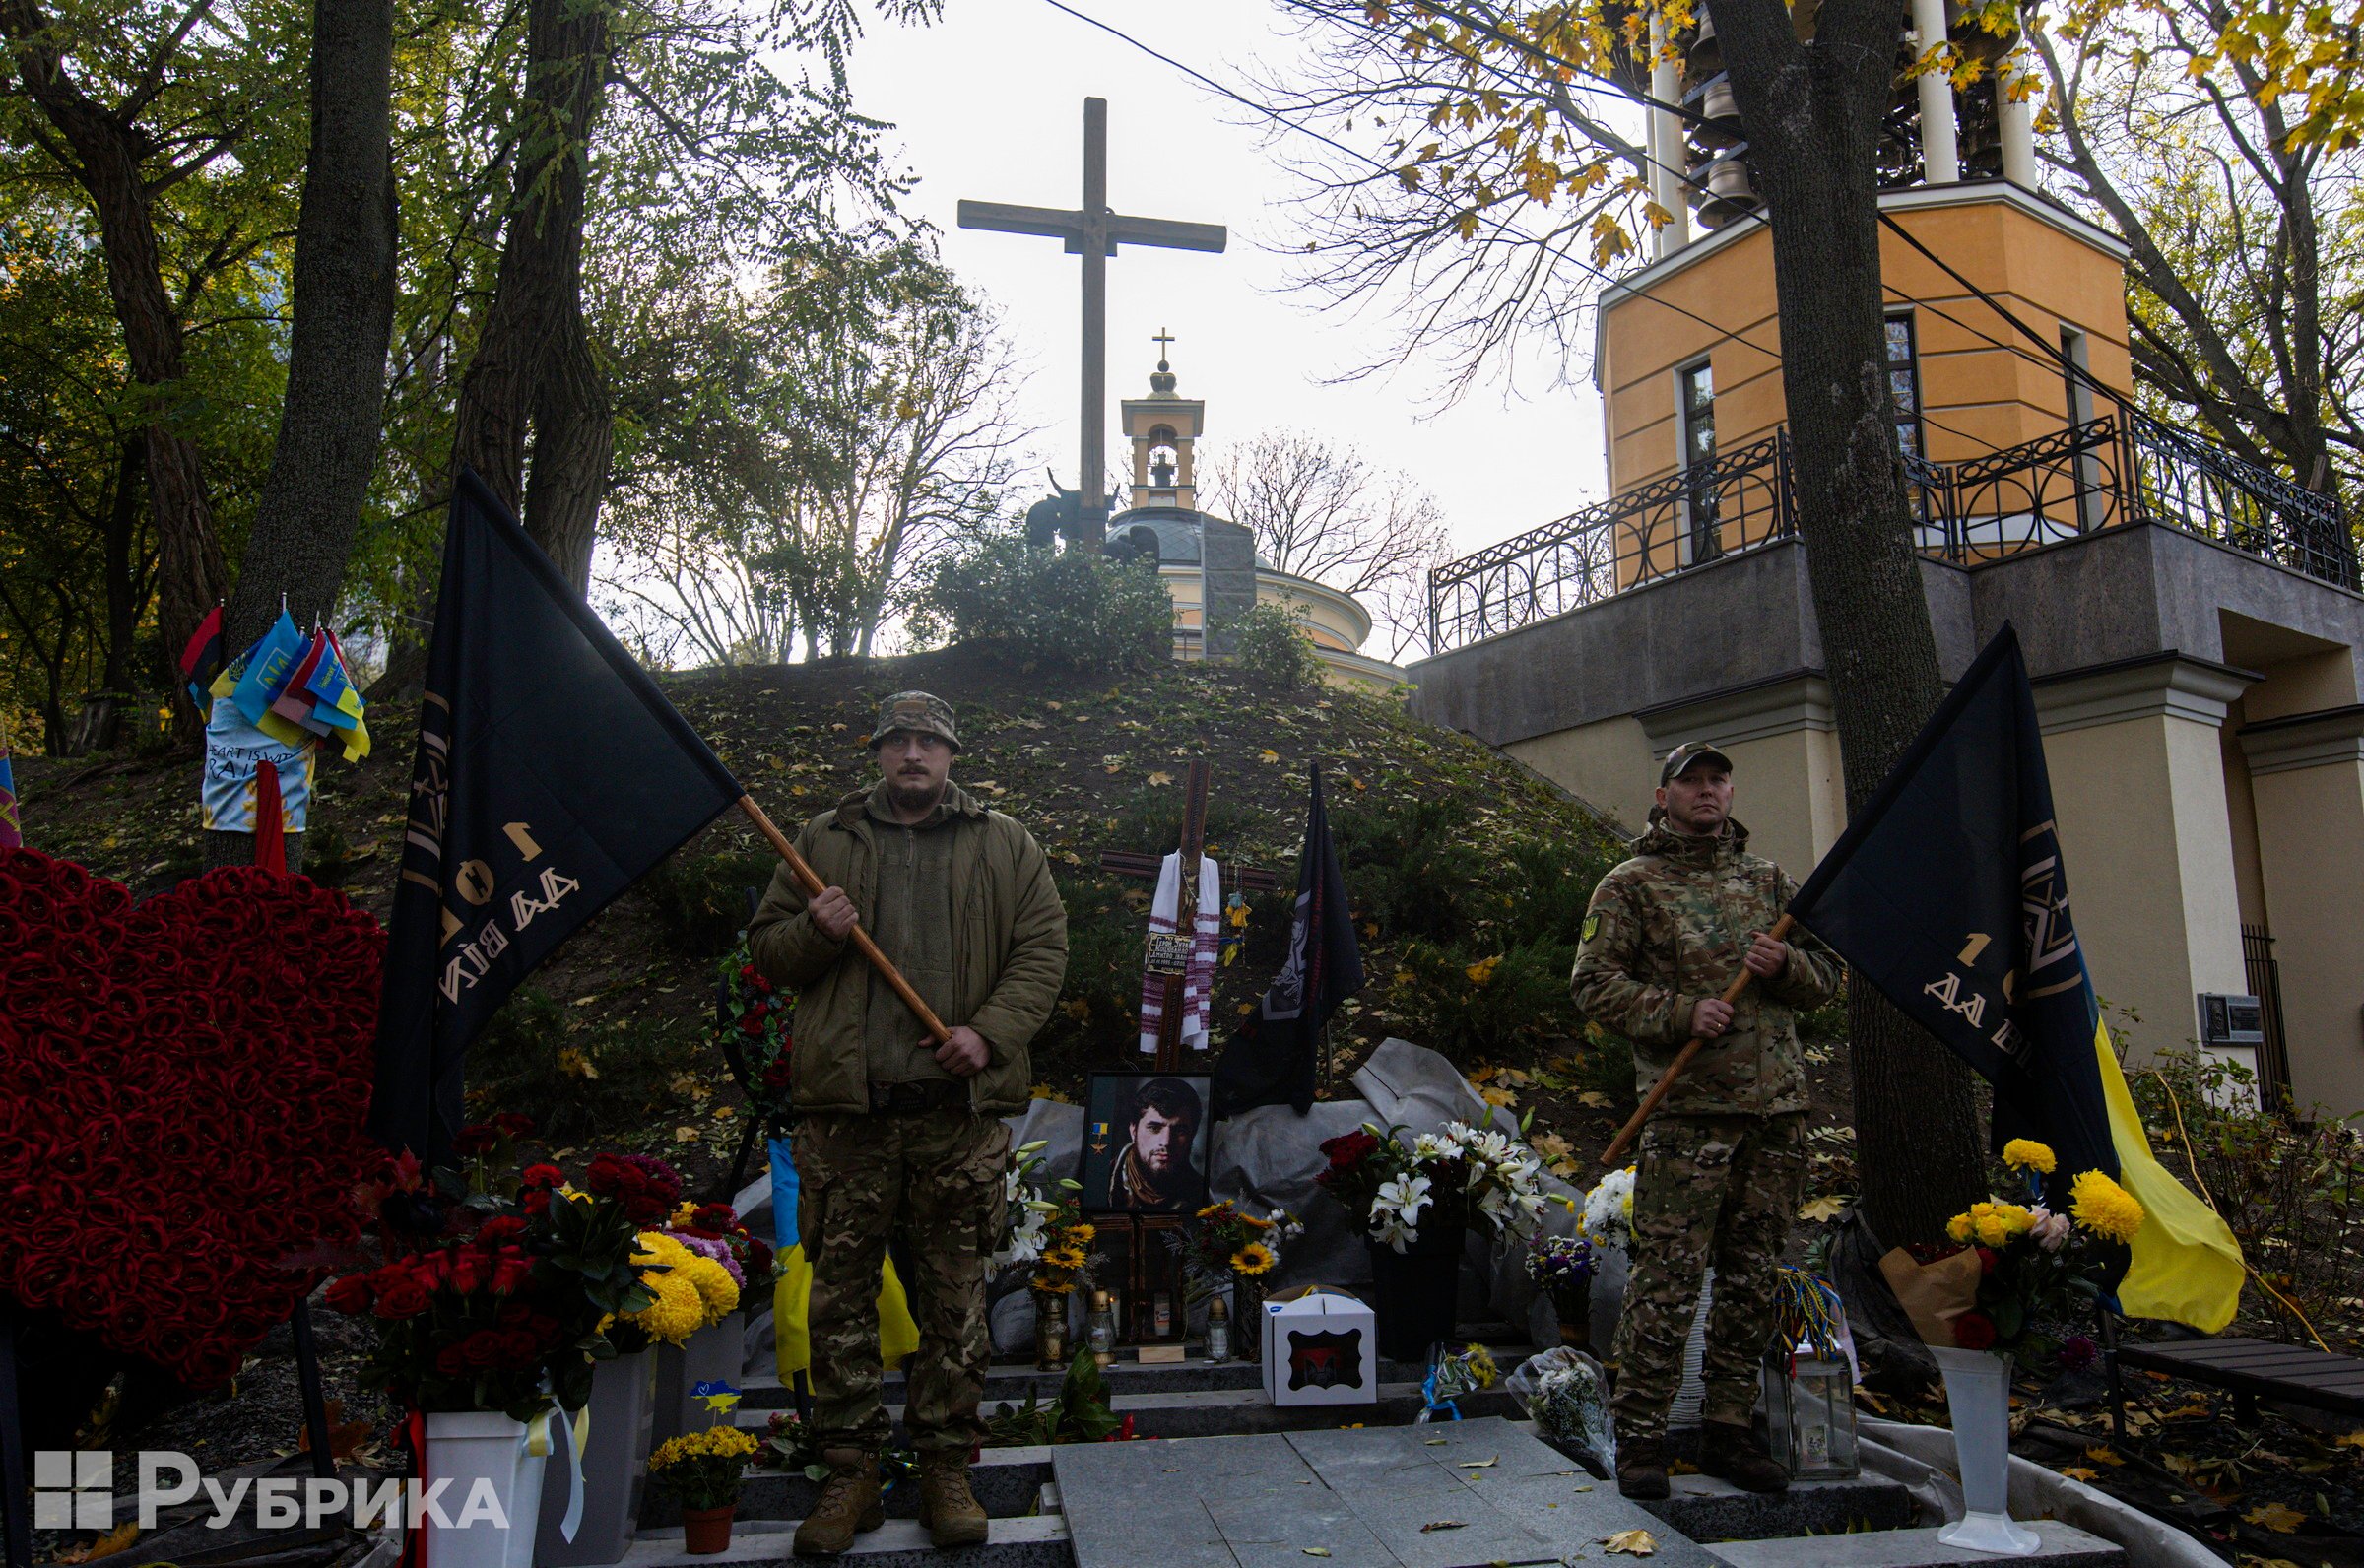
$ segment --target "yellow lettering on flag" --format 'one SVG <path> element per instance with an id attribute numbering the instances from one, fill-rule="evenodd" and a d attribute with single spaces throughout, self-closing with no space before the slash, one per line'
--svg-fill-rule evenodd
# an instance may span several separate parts
<path id="1" fill-rule="evenodd" d="M 2240 1247 L 2224 1221 L 2154 1158 L 2105 1026 L 2097 1026 L 2095 1043 L 2115 1151 L 2121 1164 L 2120 1184 L 2143 1206 L 2145 1220 L 2131 1244 L 2132 1264 L 2118 1293 L 2124 1315 L 2179 1322 L 2211 1335 L 2224 1329 L 2235 1315 L 2246 1271 Z"/>

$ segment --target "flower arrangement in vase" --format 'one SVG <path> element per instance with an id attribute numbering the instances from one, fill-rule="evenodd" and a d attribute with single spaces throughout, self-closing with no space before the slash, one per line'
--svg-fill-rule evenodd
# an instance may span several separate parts
<path id="1" fill-rule="evenodd" d="M 1081 1292 L 1088 1292 L 1095 1278 L 1096 1259 L 1092 1250 L 1098 1229 L 1084 1217 L 1077 1195 L 1071 1191 L 1054 1200 L 1044 1200 L 1038 1244 L 1030 1261 L 1029 1284 L 1036 1312 L 1036 1365 L 1044 1368 L 1064 1364 L 1072 1346 L 1069 1303 Z"/>
<path id="2" fill-rule="evenodd" d="M 1230 1353 L 1243 1360 L 1260 1360 L 1262 1349 L 1261 1306 L 1273 1272 L 1279 1267 L 1288 1245 L 1304 1233 L 1303 1223 L 1283 1208 L 1262 1217 L 1249 1214 L 1227 1200 L 1200 1208 L 1188 1225 L 1189 1245 L 1184 1255 L 1185 1268 L 1202 1291 L 1229 1291 Z"/>
<path id="3" fill-rule="evenodd" d="M 1599 1260 L 1591 1239 L 1581 1233 L 1573 1236 L 1535 1236 L 1524 1258 L 1527 1276 L 1552 1303 L 1559 1321 L 1562 1343 L 1584 1347 L 1590 1343 L 1589 1286 L 1599 1271 Z"/>
<path id="4" fill-rule="evenodd" d="M 761 1445 L 735 1425 L 720 1425 L 667 1439 L 648 1459 L 648 1473 L 652 1481 L 677 1497 L 683 1510 L 686 1550 L 692 1554 L 712 1554 L 728 1548 L 731 1527 L 746 1466 Z"/>
<path id="5" fill-rule="evenodd" d="M 1315 1179 L 1346 1208 L 1370 1241 L 1401 1255 L 1420 1239 L 1423 1223 L 1456 1234 L 1470 1222 L 1492 1234 L 1524 1237 L 1535 1230 L 1546 1202 L 1540 1180 L 1542 1161 L 1523 1142 L 1485 1123 L 1476 1127 L 1455 1120 L 1439 1131 L 1405 1139 L 1399 1126 L 1381 1130 L 1370 1124 L 1319 1145 L 1331 1164 Z"/>
<path id="6" fill-rule="evenodd" d="M 763 1299 L 776 1275 L 773 1248 L 744 1225 L 732 1206 L 718 1202 L 701 1205 L 682 1204 L 669 1226 L 671 1233 L 693 1251 L 723 1264 L 738 1287 L 740 1297 Z"/>

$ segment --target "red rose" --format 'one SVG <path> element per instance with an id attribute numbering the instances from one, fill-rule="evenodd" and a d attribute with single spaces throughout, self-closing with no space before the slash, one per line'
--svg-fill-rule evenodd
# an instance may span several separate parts
<path id="1" fill-rule="evenodd" d="M 1982 1275 L 1992 1275 L 1996 1269 L 1998 1260 L 1996 1252 L 1990 1248 L 1981 1246 L 1976 1249 L 1980 1257 Z"/>
<path id="2" fill-rule="evenodd" d="M 550 1191 L 537 1189 L 524 1192 L 521 1196 L 521 1206 L 529 1216 L 540 1217 L 547 1213 L 553 1197 Z"/>
<path id="3" fill-rule="evenodd" d="M 765 1011 L 759 1004 L 743 1014 L 739 1025 L 742 1032 L 750 1036 L 759 1036 L 764 1032 L 765 1018 Z"/>
<path id="4" fill-rule="evenodd" d="M 407 1277 L 379 1289 L 373 1309 L 377 1318 L 400 1320 L 415 1317 L 427 1310 L 430 1300 L 428 1292 L 415 1280 Z"/>
<path id="5" fill-rule="evenodd" d="M 499 1215 L 487 1220 L 476 1235 L 479 1246 L 495 1247 L 514 1242 L 523 1237 L 527 1227 L 523 1220 L 512 1215 Z"/>
<path id="6" fill-rule="evenodd" d="M 495 1265 L 489 1284 L 494 1296 L 507 1296 L 522 1286 L 530 1276 L 532 1270 L 532 1259 L 512 1249 L 509 1255 L 504 1255 Z"/>
<path id="7" fill-rule="evenodd" d="M 473 1124 L 463 1128 L 452 1138 L 453 1152 L 463 1157 L 472 1157 L 492 1151 L 500 1137 L 497 1129 L 488 1124 Z"/>
<path id="8" fill-rule="evenodd" d="M 531 1364 L 541 1353 L 542 1345 L 533 1334 L 523 1330 L 511 1330 L 499 1334 L 498 1339 L 504 1360 L 510 1365 L 521 1368 Z"/>
<path id="9" fill-rule="evenodd" d="M 507 1336 L 494 1331 L 485 1330 L 472 1334 L 460 1344 L 463 1357 L 469 1366 L 489 1369 L 499 1365 L 505 1357 Z"/>
<path id="10" fill-rule="evenodd" d="M 487 1257 L 472 1249 L 460 1251 L 450 1255 L 445 1280 L 454 1292 L 464 1295 L 474 1292 L 485 1282 L 489 1273 Z"/>
<path id="11" fill-rule="evenodd" d="M 438 1351 L 435 1360 L 436 1370 L 446 1376 L 457 1377 L 465 1374 L 468 1368 L 460 1345 L 448 1345 Z"/>
<path id="12" fill-rule="evenodd" d="M 504 1112 L 492 1117 L 492 1125 L 506 1136 L 515 1139 L 530 1137 L 536 1130 L 537 1125 L 531 1117 L 515 1112 Z"/>
<path id="13" fill-rule="evenodd" d="M 369 1310 L 373 1294 L 368 1276 L 354 1274 L 338 1279 L 329 1286 L 324 1297 L 326 1304 L 334 1310 L 349 1315 L 357 1315 Z"/>
<path id="14" fill-rule="evenodd" d="M 1967 1350 L 1987 1350 L 1997 1342 L 1998 1335 L 1995 1325 L 1984 1313 L 1975 1310 L 1962 1314 L 1954 1320 L 1953 1328 L 1957 1345 Z"/>

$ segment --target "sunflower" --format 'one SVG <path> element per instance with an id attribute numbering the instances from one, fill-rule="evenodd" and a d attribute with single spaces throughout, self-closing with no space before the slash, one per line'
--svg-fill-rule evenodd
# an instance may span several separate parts
<path id="1" fill-rule="evenodd" d="M 1206 1220 L 1221 1214 L 1231 1206 L 1225 1201 L 1207 1206 L 1196 1211 L 1196 1218 Z"/>
<path id="2" fill-rule="evenodd" d="M 1078 1247 L 1064 1246 L 1046 1251 L 1041 1260 L 1047 1267 L 1071 1271 L 1083 1269 L 1086 1257 Z"/>
<path id="3" fill-rule="evenodd" d="M 1230 1268 L 1235 1274 L 1246 1276 L 1258 1275 L 1270 1271 L 1277 1261 L 1274 1253 L 1262 1243 L 1251 1242 L 1232 1254 L 1229 1260 Z"/>
<path id="4" fill-rule="evenodd" d="M 2129 1243 L 2143 1225 L 2145 1216 L 2141 1204 L 2115 1181 L 2099 1170 L 2088 1170 L 2077 1175 L 2071 1185 L 2072 1213 L 2076 1223 L 2097 1234 L 2122 1243 Z"/>
<path id="5" fill-rule="evenodd" d="M 1079 1223 L 1066 1227 L 1065 1238 L 1068 1243 L 1079 1247 L 1087 1245 L 1096 1238 L 1096 1227 L 1088 1223 Z"/>
<path id="6" fill-rule="evenodd" d="M 1030 1285 L 1034 1291 L 1059 1295 L 1064 1295 L 1072 1292 L 1075 1288 L 1074 1281 L 1067 1279 L 1055 1279 L 1045 1276 L 1038 1275 L 1031 1278 Z"/>
<path id="7" fill-rule="evenodd" d="M 2031 1140 L 2013 1139 L 2006 1143 L 2001 1156 L 2004 1164 L 2014 1169 L 2033 1170 L 2040 1174 L 2050 1174 L 2056 1169 L 2057 1161 L 2054 1152 L 2048 1145 Z"/>
<path id="8" fill-rule="evenodd" d="M 1256 1230 L 1270 1230 L 1275 1222 L 1269 1218 L 1261 1218 L 1242 1213 L 1236 1216 L 1239 1221 Z"/>

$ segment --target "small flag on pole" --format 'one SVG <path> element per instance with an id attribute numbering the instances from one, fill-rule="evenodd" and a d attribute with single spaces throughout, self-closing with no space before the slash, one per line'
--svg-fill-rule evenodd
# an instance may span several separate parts
<path id="1" fill-rule="evenodd" d="M 19 805 L 14 788 L 11 752 L 4 731 L 0 731 L 0 849 L 21 848 L 23 844 Z"/>
<path id="2" fill-rule="evenodd" d="M 222 610 L 219 605 L 209 611 L 185 646 L 179 664 L 192 699 L 201 715 L 209 712 L 215 679 L 225 668 Z"/>
<path id="3" fill-rule="evenodd" d="M 392 916 L 369 1130 L 384 1145 L 442 1161 L 460 1125 L 465 1055 L 469 1044 L 509 993 L 553 948 L 745 792 L 478 477 L 464 471 L 451 500 L 413 772 L 410 817 Z"/>
<path id="4" fill-rule="evenodd" d="M 2230 1227 L 2154 1159 L 2103 1021 L 2070 912 L 2068 881 L 2034 699 L 2015 633 L 2007 624 L 1984 649 L 1789 905 L 1789 912 L 1898 1007 L 1995 1085 L 1995 1143 L 2022 1135 L 2051 1144 L 2059 1161 L 2058 1186 L 2088 1169 L 2112 1176 L 2142 1204 L 2146 1218 L 2131 1244 L 2132 1264 L 2117 1292 L 2127 1315 L 2177 1321 L 2212 1334 L 2232 1320 L 2246 1271 Z"/>

